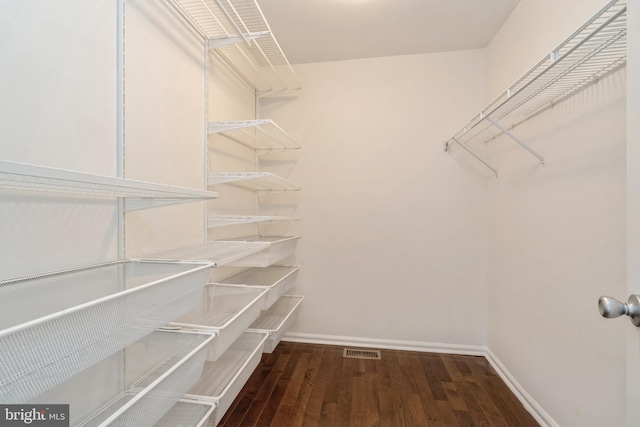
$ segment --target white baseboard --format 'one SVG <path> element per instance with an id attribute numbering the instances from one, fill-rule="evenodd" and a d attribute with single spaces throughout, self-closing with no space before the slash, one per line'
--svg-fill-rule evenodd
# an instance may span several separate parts
<path id="1" fill-rule="evenodd" d="M 283 336 L 284 341 L 343 346 L 376 348 L 387 349 L 465 355 L 481 356 L 485 357 L 514 394 L 542 427 L 558 427 L 558 425 L 544 410 L 524 389 L 510 373 L 490 349 L 484 346 L 449 344 L 425 342 L 393 340 L 368 338 L 298 333 L 288 333 Z"/>
<path id="2" fill-rule="evenodd" d="M 489 348 L 485 348 L 485 357 L 496 371 L 501 378 L 507 385 L 528 411 L 542 427 L 560 427 L 539 404 L 525 390 Z"/>
<path id="3" fill-rule="evenodd" d="M 434 343 L 428 342 L 408 341 L 354 337 L 297 333 L 286 333 L 283 338 L 284 341 L 299 342 L 330 345 L 377 348 L 425 352 L 435 352 L 449 354 L 455 354 L 481 356 L 485 356 L 485 347 L 481 346 Z"/>

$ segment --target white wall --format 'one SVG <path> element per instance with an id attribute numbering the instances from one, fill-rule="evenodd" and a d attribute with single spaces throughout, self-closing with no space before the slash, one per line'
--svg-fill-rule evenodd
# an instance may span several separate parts
<path id="1" fill-rule="evenodd" d="M 169 2 L 153 2 L 128 0 L 126 9 L 125 128 L 125 174 L 130 178 L 195 188 L 205 189 L 207 171 L 222 172 L 253 171 L 256 167 L 255 152 L 217 135 L 207 136 L 206 122 L 210 121 L 245 120 L 255 118 L 255 90 L 241 79 L 213 52 L 206 52 L 202 37 L 179 16 Z M 207 203 L 195 203 L 128 213 L 126 217 L 126 256 L 140 256 L 152 252 L 201 242 L 208 238 L 217 240 L 255 233 L 253 228 L 222 228 L 205 231 L 205 214 L 222 215 L 252 215 L 256 213 L 256 193 L 224 185 L 208 188 L 219 193 L 219 198 Z"/>
<path id="2" fill-rule="evenodd" d="M 63 3 L 44 0 L 29 0 L 17 2 L 3 1 L 0 17 L 0 52 L 3 64 L 0 68 L 0 159 L 113 176 L 117 175 L 117 17 L 117 2 L 106 0 L 88 2 L 81 0 L 67 0 Z M 118 230 L 117 201 L 112 198 L 93 198 L 30 192 L 2 191 L 0 202 L 0 279 L 90 264 L 116 258 L 118 249 L 117 234 Z"/>
<path id="3" fill-rule="evenodd" d="M 227 121 L 248 120 L 256 118 L 255 89 L 242 80 L 219 55 L 212 51 L 209 58 L 209 78 L 208 109 L 209 121 Z M 208 169 L 212 172 L 245 172 L 256 171 L 256 152 L 242 145 L 225 135 L 214 134 L 209 136 L 208 155 Z M 209 203 L 209 214 L 214 215 L 257 215 L 257 197 L 255 192 L 236 187 L 232 185 L 218 185 L 213 188 L 219 193 L 219 198 Z M 211 228 L 208 232 L 208 237 L 213 240 L 220 240 L 256 234 L 256 225 L 237 225 Z M 252 132 L 253 128 L 247 128 L 247 132 Z M 226 275 L 225 268 L 220 274 Z"/>
<path id="4" fill-rule="evenodd" d="M 561 426 L 587 426 L 622 425 L 625 419 L 625 370 L 624 327 L 612 325 L 597 314 L 597 298 L 603 294 L 623 296 L 625 291 L 625 235 L 626 231 L 625 152 L 626 131 L 625 108 L 626 72 L 622 70 L 517 128 L 513 132 L 544 155 L 546 166 L 541 168 L 535 158 L 509 140 L 502 138 L 491 144 L 491 159 L 501 171 L 498 180 L 489 180 L 488 347 L 539 405 Z M 512 83 L 604 5 L 604 1 L 553 1 L 523 0 L 488 49 L 488 78 L 492 96 Z"/>
<path id="5" fill-rule="evenodd" d="M 117 56 L 118 46 L 117 22 L 118 18 L 117 2 L 111 0 L 51 2 L 47 0 L 28 0 L 18 2 L 2 1 L 0 17 L 0 94 L 0 159 L 4 160 L 111 176 L 118 176 L 117 84 L 118 80 Z M 0 190 L 0 280 L 99 263 L 117 258 L 119 225 L 118 202 L 113 198 Z M 32 297 L 32 306 L 42 313 L 42 301 Z M 0 304 L 4 316 L 7 311 L 4 306 L 12 303 L 5 296 Z M 39 290 L 46 304 L 51 301 L 44 288 Z M 101 389 L 113 388 L 113 384 L 104 384 Z M 23 313 L 31 307 L 20 307 Z"/>
<path id="6" fill-rule="evenodd" d="M 442 142 L 481 107 L 484 100 L 485 62 L 484 52 L 480 50 L 299 65 L 294 67 L 304 88 L 296 97 L 261 100 L 260 117 L 272 118 L 304 146 L 297 158 L 263 164 L 300 185 L 303 191 L 290 204 L 292 214 L 302 217 L 298 257 L 302 267 L 295 292 L 307 296 L 297 322 L 290 330 L 297 333 L 474 345 L 483 345 L 485 333 L 486 221 L 486 182 L 443 151 Z M 283 211 L 284 201 L 264 206 Z"/>
<path id="7" fill-rule="evenodd" d="M 67 0 L 61 4 L 32 0 L 4 5 L 0 28 L 0 49 L 4 59 L 0 77 L 3 85 L 0 150 L 1 159 L 116 176 L 118 172 L 118 2 L 106 1 L 90 2 Z M 205 102 L 204 45 L 201 37 L 182 20 L 168 2 L 143 2 L 130 0 L 126 2 L 126 41 L 124 153 L 125 174 L 127 178 L 198 188 L 205 187 Z M 119 255 L 117 199 L 80 197 L 56 194 L 6 192 L 0 201 L 1 269 L 4 278 L 116 259 Z M 126 256 L 137 256 L 148 252 L 202 241 L 204 237 L 204 203 L 196 203 L 126 214 Z"/>
<path id="8" fill-rule="evenodd" d="M 125 135 L 124 152 L 125 174 L 127 178 L 199 189 L 205 189 L 205 104 L 204 43 L 201 36 L 186 23 L 168 2 L 154 2 L 127 0 L 125 12 Z M 203 242 L 204 218 L 204 202 L 180 205 L 133 212 L 126 215 L 126 256 L 140 256 L 151 252 Z"/>

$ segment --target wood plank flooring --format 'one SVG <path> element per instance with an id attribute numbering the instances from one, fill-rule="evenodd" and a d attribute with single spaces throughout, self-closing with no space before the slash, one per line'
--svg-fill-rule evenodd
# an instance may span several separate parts
<path id="1" fill-rule="evenodd" d="M 281 342 L 272 354 L 264 354 L 260 364 L 218 425 L 220 427 L 293 427 L 297 426 L 368 427 L 465 427 L 472 426 L 527 427 L 539 426 L 483 357 L 385 350 L 381 350 L 381 360 L 342 358 L 343 347 L 297 343 Z"/>

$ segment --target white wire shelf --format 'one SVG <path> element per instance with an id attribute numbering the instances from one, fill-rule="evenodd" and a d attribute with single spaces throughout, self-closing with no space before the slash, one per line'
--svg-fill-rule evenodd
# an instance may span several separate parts
<path id="1" fill-rule="evenodd" d="M 190 399 L 180 399 L 162 418 L 154 427 L 170 427 L 183 426 L 202 427 L 206 425 L 217 404 L 213 402 L 192 400 Z"/>
<path id="2" fill-rule="evenodd" d="M 208 178 L 208 185 L 231 184 L 253 191 L 300 191 L 299 187 L 287 180 L 279 176 L 269 172 L 241 172 L 237 173 L 209 173 Z"/>
<path id="3" fill-rule="evenodd" d="M 300 217 L 271 216 L 209 216 L 208 221 L 208 227 L 210 228 L 226 226 L 258 223 L 271 222 L 278 222 L 299 221 Z"/>
<path id="4" fill-rule="evenodd" d="M 261 242 L 270 244 L 269 248 L 264 251 L 228 263 L 230 266 L 245 267 L 268 267 L 277 264 L 286 259 L 294 255 L 300 238 L 300 236 L 278 236 L 254 235 L 252 236 L 246 236 L 233 239 L 234 240 L 250 242 Z"/>
<path id="5" fill-rule="evenodd" d="M 207 360 L 216 361 L 261 314 L 268 288 L 210 283 L 206 285 L 200 304 L 193 310 L 169 325 L 200 330 L 215 330 L 217 337 L 215 344 L 209 351 Z"/>
<path id="6" fill-rule="evenodd" d="M 85 370 L 61 384 L 40 395 L 30 403 L 46 404 L 55 403 L 69 404 L 70 415 L 69 425 L 92 427 L 119 426 L 152 426 L 162 418 L 199 379 L 206 359 L 207 350 L 216 339 L 216 335 L 210 332 L 154 331 L 147 336 Z M 89 393 L 86 384 L 98 384 Z M 108 386 L 104 385 L 105 379 L 112 379 Z"/>
<path id="7" fill-rule="evenodd" d="M 209 134 L 223 134 L 237 143 L 264 154 L 265 152 L 295 149 L 300 149 L 301 147 L 294 139 L 271 120 L 267 119 L 260 119 L 256 120 L 235 121 L 217 122 L 209 122 L 208 127 Z"/>
<path id="8" fill-rule="evenodd" d="M 217 193 L 180 187 L 99 175 L 0 160 L 0 189 L 7 190 L 32 191 L 74 194 L 92 196 L 125 197 L 125 210 L 130 211 L 148 208 L 217 198 Z"/>
<path id="9" fill-rule="evenodd" d="M 7 403 L 23 403 L 148 334 L 153 330 L 193 309 L 201 298 L 211 264 L 202 262 L 194 263 L 183 262 L 177 263 L 123 260 L 108 263 L 0 282 L 0 304 L 2 311 L 0 324 L 0 401 Z"/>
<path id="10" fill-rule="evenodd" d="M 206 242 L 153 253 L 145 254 L 142 258 L 161 260 L 186 260 L 201 261 L 205 260 L 213 263 L 213 266 L 222 266 L 264 250 L 270 247 L 270 242 L 226 241 L 209 241 Z"/>
<path id="11" fill-rule="evenodd" d="M 207 400 L 215 402 L 218 406 L 212 417 L 212 425 L 216 425 L 227 411 L 259 363 L 269 333 L 254 331 L 247 331 L 242 334 L 216 362 L 205 362 L 201 378 L 184 397 L 198 400 Z"/>
<path id="12" fill-rule="evenodd" d="M 172 0 L 185 17 L 196 27 L 207 40 L 210 49 L 216 49 L 225 60 L 242 76 L 260 92 L 279 92 L 301 89 L 300 82 L 275 38 L 258 5 L 256 0 Z"/>
<path id="13" fill-rule="evenodd" d="M 445 143 L 445 151 L 454 145 L 460 146 L 479 160 L 497 175 L 497 170 L 489 164 L 488 160 L 479 155 L 473 146 L 480 146 L 504 134 L 523 147 L 544 164 L 544 158 L 511 132 L 515 127 L 619 69 L 626 64 L 626 2 L 622 0 L 613 0 L 585 24 L 482 110 L 463 128 Z"/>
<path id="14" fill-rule="evenodd" d="M 259 317 L 250 325 L 250 329 L 264 331 L 269 333 L 269 337 L 265 344 L 264 353 L 272 353 L 280 342 L 282 338 L 296 318 L 301 304 L 304 298 L 303 296 L 284 295 L 276 301 L 270 309 L 262 311 Z"/>
<path id="15" fill-rule="evenodd" d="M 271 266 L 269 267 L 255 267 L 222 279 L 217 282 L 224 284 L 231 284 L 263 287 L 267 287 L 269 291 L 266 296 L 263 310 L 268 309 L 295 284 L 300 266 Z"/>

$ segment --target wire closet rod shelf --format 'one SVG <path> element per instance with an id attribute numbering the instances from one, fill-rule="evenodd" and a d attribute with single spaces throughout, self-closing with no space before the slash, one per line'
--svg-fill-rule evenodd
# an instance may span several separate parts
<path id="1" fill-rule="evenodd" d="M 470 120 L 470 122 L 445 143 L 445 152 L 455 145 L 463 148 L 497 175 L 497 171 L 486 158 L 479 155 L 473 147 L 480 147 L 501 135 L 506 135 L 527 150 L 544 165 L 544 158 L 511 132 L 518 125 L 551 107 L 567 99 L 579 91 L 620 69 L 626 64 L 626 2 L 622 0 L 613 0 L 575 32 Z"/>
<path id="2" fill-rule="evenodd" d="M 215 49 L 227 63 L 260 92 L 264 95 L 301 89 L 301 85 L 294 71 L 275 38 L 260 8 L 255 0 L 171 0 L 183 15 L 203 36 L 207 40 L 209 49 Z"/>

